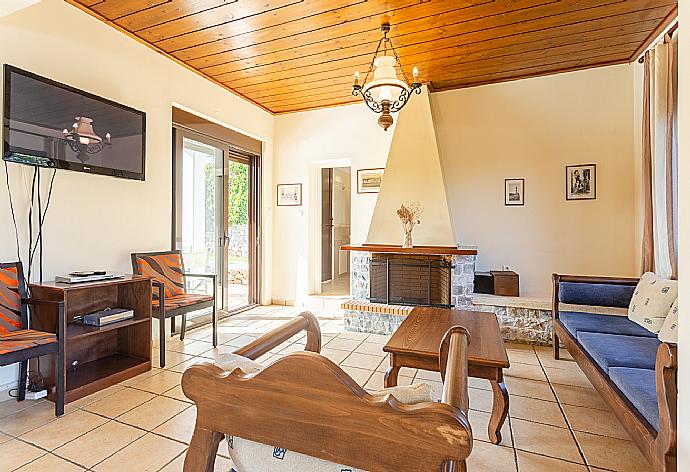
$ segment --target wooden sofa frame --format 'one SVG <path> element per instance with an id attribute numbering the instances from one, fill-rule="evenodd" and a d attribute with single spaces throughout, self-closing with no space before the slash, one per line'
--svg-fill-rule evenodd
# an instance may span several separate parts
<path id="1" fill-rule="evenodd" d="M 472 433 L 467 417 L 468 400 L 467 383 L 467 350 L 469 335 L 463 327 L 455 326 L 446 333 L 440 351 L 442 372 L 446 372 L 441 403 L 401 404 L 392 395 L 374 396 L 367 393 L 338 366 L 320 354 L 321 336 L 317 318 L 306 312 L 234 353 L 254 360 L 304 330 L 307 334 L 305 352 L 294 353 L 277 360 L 259 373 L 245 374 L 239 368 L 230 373 L 212 364 L 194 365 L 183 374 L 182 387 L 185 395 L 195 402 L 197 409 L 196 425 L 184 465 L 184 472 L 213 471 L 218 446 L 227 434 L 374 472 L 421 471 L 467 472 L 465 461 L 472 449 Z"/>
<path id="2" fill-rule="evenodd" d="M 656 385 L 659 413 L 659 431 L 657 432 L 639 412 L 559 320 L 559 283 L 566 282 L 597 284 L 613 284 L 635 286 L 640 279 L 636 278 L 593 277 L 553 274 L 553 351 L 555 359 L 559 359 L 559 348 L 562 343 L 595 388 L 609 405 L 618 419 L 655 471 L 664 472 L 676 472 L 677 416 L 677 371 L 678 367 L 677 344 L 663 343 L 659 346 L 656 357 Z"/>

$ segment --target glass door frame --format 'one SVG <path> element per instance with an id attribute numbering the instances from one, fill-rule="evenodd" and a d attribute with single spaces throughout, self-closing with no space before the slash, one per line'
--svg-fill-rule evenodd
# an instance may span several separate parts
<path id="1" fill-rule="evenodd" d="M 178 184 L 181 180 L 182 169 L 179 163 L 183 154 L 184 138 L 191 139 L 223 150 L 222 176 L 220 178 L 222 189 L 221 202 L 216 201 L 216 212 L 222 208 L 222 225 L 217 225 L 217 248 L 222 252 L 219 261 L 221 266 L 217 278 L 216 296 L 219 296 L 218 311 L 230 315 L 244 311 L 260 303 L 261 283 L 261 183 L 261 157 L 238 148 L 229 143 L 177 124 L 173 124 L 172 192 L 171 249 L 177 248 L 178 230 Z M 229 224 L 228 220 L 229 174 L 228 169 L 231 161 L 239 162 L 248 165 L 248 285 L 247 304 L 227 310 L 227 285 L 229 281 L 228 256 Z M 210 315 L 197 318 L 203 323 L 211 322 Z"/>
<path id="2" fill-rule="evenodd" d="M 236 147 L 229 144 L 224 157 L 223 183 L 224 193 L 223 199 L 224 205 L 224 226 L 223 267 L 226 273 L 224 287 L 228 284 L 227 276 L 228 272 L 228 248 L 229 220 L 228 216 L 229 207 L 227 203 L 229 199 L 229 167 L 231 161 L 247 165 L 248 169 L 248 205 L 247 214 L 248 236 L 248 284 L 247 305 L 228 311 L 232 313 L 245 310 L 260 303 L 261 260 L 261 160 L 259 156 Z M 224 290 L 224 298 L 227 297 Z M 227 300 L 223 300 L 224 305 Z"/>

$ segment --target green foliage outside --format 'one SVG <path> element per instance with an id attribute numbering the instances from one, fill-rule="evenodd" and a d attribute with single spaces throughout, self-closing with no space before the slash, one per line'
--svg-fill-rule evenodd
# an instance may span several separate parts
<path id="1" fill-rule="evenodd" d="M 229 168 L 229 194 L 228 203 L 229 207 L 228 216 L 228 222 L 230 226 L 235 225 L 246 225 L 248 221 L 248 217 L 247 213 L 248 207 L 248 166 L 231 161 Z"/>
<path id="2" fill-rule="evenodd" d="M 248 166 L 231 161 L 228 171 L 229 188 L 228 191 L 228 222 L 230 226 L 237 225 L 246 225 L 248 221 Z M 205 190 L 206 204 L 206 230 L 207 234 L 214 234 L 215 230 L 214 224 L 215 202 L 215 170 L 214 165 L 208 164 L 205 170 L 206 186 Z"/>

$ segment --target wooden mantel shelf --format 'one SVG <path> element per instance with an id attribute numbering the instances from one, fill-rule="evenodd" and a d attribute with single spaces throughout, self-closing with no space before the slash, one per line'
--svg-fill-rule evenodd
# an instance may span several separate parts
<path id="1" fill-rule="evenodd" d="M 348 251 L 358 251 L 378 253 L 391 253 L 400 254 L 423 255 L 477 255 L 477 249 L 472 249 L 460 248 L 449 246 L 417 246 L 410 248 L 403 248 L 400 246 L 377 244 L 365 244 L 361 245 L 345 245 L 340 247 L 341 250 Z"/>

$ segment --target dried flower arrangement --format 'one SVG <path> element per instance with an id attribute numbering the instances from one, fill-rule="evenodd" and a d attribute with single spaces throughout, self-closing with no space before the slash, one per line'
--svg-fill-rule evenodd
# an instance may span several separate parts
<path id="1" fill-rule="evenodd" d="M 397 214 L 403 226 L 404 234 L 403 248 L 409 248 L 413 247 L 412 240 L 412 231 L 415 225 L 420 223 L 420 217 L 423 212 L 423 209 L 419 202 L 406 202 L 397 210 Z"/>

